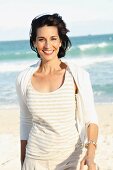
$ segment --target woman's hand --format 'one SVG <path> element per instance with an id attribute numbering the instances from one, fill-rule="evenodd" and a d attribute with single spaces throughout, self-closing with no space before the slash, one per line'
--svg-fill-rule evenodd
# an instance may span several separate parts
<path id="1" fill-rule="evenodd" d="M 80 170 L 98 170 L 96 168 L 96 164 L 94 162 L 94 158 L 92 157 L 90 157 L 86 154 L 82 160 L 80 164 Z"/>

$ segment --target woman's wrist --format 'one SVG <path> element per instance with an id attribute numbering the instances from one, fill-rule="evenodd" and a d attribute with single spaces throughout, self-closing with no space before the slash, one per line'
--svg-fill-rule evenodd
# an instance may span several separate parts
<path id="1" fill-rule="evenodd" d="M 92 146 L 96 149 L 97 145 L 97 143 L 93 140 L 87 140 L 89 141 L 85 144 L 85 148 L 87 148 L 91 145 Z"/>
<path id="2" fill-rule="evenodd" d="M 91 144 L 90 143 L 87 149 L 87 153 L 86 151 L 88 157 L 93 158 L 94 160 L 95 156 L 95 147 Z"/>
<path id="3" fill-rule="evenodd" d="M 87 152 L 87 157 L 91 157 L 90 158 L 94 159 L 95 155 L 95 151 L 97 146 L 96 142 L 92 140 L 88 140 L 88 141 L 85 145 L 85 147 L 87 150 L 86 154 Z"/>

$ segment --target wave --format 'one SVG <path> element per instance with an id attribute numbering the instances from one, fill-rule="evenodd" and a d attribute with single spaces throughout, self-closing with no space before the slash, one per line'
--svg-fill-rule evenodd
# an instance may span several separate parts
<path id="1" fill-rule="evenodd" d="M 15 63 L 9 62 L 5 62 L 1 64 L 0 69 L 0 73 L 9 72 L 18 72 L 22 70 L 23 70 L 30 65 L 31 65 L 36 62 L 33 60 L 29 60 L 31 61 L 16 62 Z"/>
<path id="2" fill-rule="evenodd" d="M 28 60 L 32 58 L 36 58 L 37 57 L 35 53 L 31 51 L 24 51 L 20 52 L 22 51 L 9 52 L 5 51 L 7 52 L 0 52 L 0 61 L 10 61 L 14 60 L 12 61 L 21 60 Z"/>
<path id="3" fill-rule="evenodd" d="M 68 61 L 69 59 L 69 62 L 77 64 L 75 65 L 84 66 L 88 66 L 98 63 L 111 62 L 113 62 L 113 56 L 109 57 L 104 57 L 98 58 L 100 57 L 96 58 L 95 57 L 91 58 L 86 57 L 84 58 L 79 58 L 73 59 L 75 58 L 71 59 L 66 58 Z"/>
<path id="4" fill-rule="evenodd" d="M 66 53 L 71 57 L 77 57 L 75 58 L 79 57 L 83 57 L 86 56 L 90 57 L 94 56 L 98 57 L 98 56 L 102 57 L 101 56 L 109 55 L 113 55 L 113 43 L 101 42 L 102 43 L 83 44 L 75 46 L 74 46 Z"/>
<path id="5" fill-rule="evenodd" d="M 91 44 L 79 45 L 78 48 L 80 48 L 81 51 L 84 51 L 88 49 L 100 47 L 98 48 L 104 48 L 108 46 L 109 46 L 109 44 L 104 42 L 101 43 L 95 44 Z"/>
<path id="6" fill-rule="evenodd" d="M 71 47 L 69 51 L 67 51 L 66 56 L 70 58 L 87 58 L 85 57 L 94 58 L 92 57 L 101 58 L 107 56 L 113 56 L 113 43 L 103 42 L 99 43 L 92 43 L 88 44 L 74 45 Z M 36 59 L 37 57 L 36 53 L 32 51 L 29 49 L 25 49 L 21 50 L 17 50 L 13 51 L 14 50 L 8 51 L 9 50 L 5 51 L 0 51 L 0 61 L 10 61 L 14 60 L 12 61 L 21 60 L 29 60 L 33 58 Z"/>
<path id="7" fill-rule="evenodd" d="M 39 60 L 35 59 L 28 59 L 30 60 L 25 61 L 27 60 L 19 61 L 12 62 L 10 61 L 2 62 L 0 68 L 0 73 L 7 72 L 18 72 L 24 69 L 30 65 L 31 65 L 37 62 Z M 89 57 L 83 58 L 63 58 L 62 61 L 67 61 L 71 64 L 72 63 L 79 66 L 84 66 L 82 67 L 93 65 L 97 63 L 113 62 L 113 56 L 111 57 L 95 58 L 96 57 L 92 58 L 87 58 Z"/>
<path id="8" fill-rule="evenodd" d="M 107 83 L 103 85 L 97 84 L 95 85 L 94 83 L 93 87 L 94 91 L 99 95 L 104 94 L 106 93 L 107 95 L 108 93 L 111 94 L 113 90 L 113 84 L 112 83 L 110 84 Z"/>

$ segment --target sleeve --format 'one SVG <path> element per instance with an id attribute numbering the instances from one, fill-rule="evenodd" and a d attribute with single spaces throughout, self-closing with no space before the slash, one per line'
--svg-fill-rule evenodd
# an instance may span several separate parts
<path id="1" fill-rule="evenodd" d="M 21 84 L 21 76 L 18 76 L 17 80 L 16 81 L 16 90 L 18 98 L 20 110 L 20 140 L 28 140 L 30 129 L 31 131 L 32 123 L 32 116 L 28 109 L 26 104 L 25 103 L 22 93 Z"/>
<path id="2" fill-rule="evenodd" d="M 84 118 L 86 126 L 86 127 L 91 123 L 97 124 L 98 126 L 98 120 L 97 113 L 95 107 L 94 98 L 91 82 L 90 77 L 88 72 L 84 73 L 86 74 L 84 77 L 84 85 L 83 83 L 84 89 L 84 96 L 83 94 L 84 106 L 85 111 L 86 115 L 85 113 Z"/>

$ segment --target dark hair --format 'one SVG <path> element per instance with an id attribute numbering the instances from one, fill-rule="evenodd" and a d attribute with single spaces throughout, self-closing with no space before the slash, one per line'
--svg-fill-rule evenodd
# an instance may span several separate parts
<path id="1" fill-rule="evenodd" d="M 49 26 L 55 26 L 57 27 L 59 36 L 61 40 L 62 44 L 59 50 L 58 54 L 58 58 L 64 57 L 67 50 L 68 49 L 71 47 L 71 42 L 68 36 L 66 35 L 69 31 L 66 27 L 66 25 L 64 21 L 63 21 L 61 16 L 60 16 L 56 13 L 51 15 L 49 14 L 48 14 L 36 17 L 32 20 L 30 32 L 30 45 L 32 50 L 36 52 L 38 57 L 40 58 L 40 56 L 37 50 L 34 46 L 34 43 L 36 40 L 37 29 L 46 25 Z"/>

